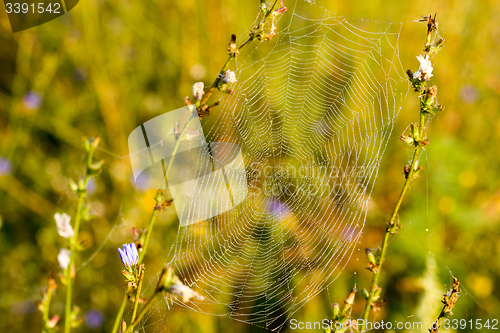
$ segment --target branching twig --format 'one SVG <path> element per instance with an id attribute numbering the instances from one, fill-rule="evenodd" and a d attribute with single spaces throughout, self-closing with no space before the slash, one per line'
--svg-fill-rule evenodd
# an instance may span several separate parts
<path id="1" fill-rule="evenodd" d="M 437 333 L 441 331 L 443 327 L 444 322 L 453 315 L 452 311 L 459 297 L 459 294 L 461 291 L 459 287 L 460 283 L 456 277 L 453 277 L 453 283 L 452 288 L 447 293 L 443 295 L 442 303 L 444 304 L 443 308 L 439 315 L 437 320 L 433 324 L 429 331 L 431 333 Z"/>
<path id="2" fill-rule="evenodd" d="M 389 239 L 392 233 L 396 233 L 400 226 L 396 221 L 397 215 L 410 183 L 414 178 L 418 177 L 418 173 L 423 169 L 417 165 L 422 151 L 429 143 L 425 133 L 425 125 L 430 116 L 443 109 L 437 102 L 437 87 L 427 87 L 427 82 L 432 75 L 432 66 L 429 58 L 442 49 L 444 39 L 439 39 L 434 45 L 432 42 L 436 37 L 437 27 L 436 16 L 422 17 L 427 23 L 428 28 L 426 41 L 424 45 L 424 57 L 418 56 L 420 63 L 419 72 L 413 73 L 409 70 L 407 71 L 410 81 L 416 92 L 420 93 L 420 114 L 419 123 L 411 124 L 411 133 L 407 136 L 401 136 L 401 140 L 414 147 L 413 155 L 410 166 L 405 166 L 405 175 L 406 179 L 392 214 L 387 225 L 381 248 L 374 255 L 371 250 L 367 250 L 368 258 L 368 267 L 373 273 L 373 275 L 369 290 L 363 292 L 366 299 L 366 303 L 362 316 L 362 324 L 359 332 L 364 332 L 371 309 L 379 306 L 378 300 L 380 296 L 381 289 L 378 285 L 381 270 L 386 253 Z"/>
<path id="3" fill-rule="evenodd" d="M 69 239 L 70 251 L 70 261 L 65 273 L 65 277 L 67 285 L 65 311 L 65 327 L 64 332 L 69 333 L 72 326 L 72 281 L 74 278 L 74 269 L 75 255 L 79 245 L 77 243 L 80 223 L 82 219 L 89 219 L 88 210 L 85 210 L 84 201 L 87 195 L 87 186 L 91 176 L 97 173 L 99 173 L 104 161 L 94 162 L 93 157 L 94 152 L 100 141 L 100 137 L 99 137 L 89 139 L 85 141 L 85 146 L 87 153 L 86 167 L 84 177 L 78 181 L 78 184 L 71 182 L 70 185 L 71 189 L 77 194 L 77 204 L 74 227 L 74 235 Z"/>
<path id="4" fill-rule="evenodd" d="M 220 104 L 218 101 L 209 106 L 207 103 L 216 88 L 220 90 L 223 76 L 228 69 L 233 59 L 237 57 L 241 49 L 256 39 L 261 40 L 261 39 L 270 40 L 274 35 L 276 31 L 272 31 L 268 34 L 264 33 L 264 26 L 269 17 L 273 16 L 273 30 L 274 28 L 274 16 L 280 15 L 286 11 L 286 8 L 282 6 L 276 13 L 274 9 L 279 0 L 275 0 L 271 7 L 268 8 L 264 0 L 260 0 L 260 7 L 263 17 L 258 26 L 253 28 L 249 34 L 249 39 L 240 46 L 236 46 L 236 37 L 233 33 L 228 49 L 228 58 L 211 86 L 202 98 L 197 99 L 194 105 L 197 112 L 191 116 L 176 135 L 173 150 L 165 171 L 165 184 L 167 184 L 166 177 L 172 167 L 175 156 L 183 137 L 183 136 L 192 120 L 197 117 L 201 118 L 210 114 L 212 109 Z M 142 263 L 147 250 L 152 232 L 158 213 L 172 203 L 172 199 L 166 201 L 163 197 L 163 190 L 158 190 L 155 198 L 156 204 L 150 218 L 145 237 L 139 236 L 137 247 L 139 250 L 139 264 Z M 157 288 L 153 296 L 149 299 L 135 319 L 135 315 L 137 308 L 137 301 L 140 291 L 140 285 L 138 286 L 131 324 L 124 332 L 131 332 L 133 328 L 142 318 L 150 306 L 154 298 L 161 292 L 161 288 Z M 126 292 L 119 310 L 116 317 L 113 332 L 116 332 L 121 321 L 127 299 L 128 292 Z M 187 97 L 185 98 L 186 105 L 193 106 Z M 281 0 L 281 4 L 283 5 L 283 0 Z"/>
<path id="5" fill-rule="evenodd" d="M 229 67 L 233 59 L 237 57 L 241 49 L 256 39 L 261 40 L 269 40 L 274 36 L 275 32 L 265 33 L 264 30 L 265 25 L 271 15 L 275 15 L 275 8 L 278 0 L 274 1 L 271 7 L 267 8 L 265 1 L 261 1 L 260 9 L 263 14 L 263 17 L 259 24 L 250 31 L 248 39 L 238 47 L 236 45 L 236 35 L 232 35 L 228 50 L 229 56 L 213 83 L 205 94 L 201 101 L 197 101 L 196 105 L 200 118 L 209 114 L 211 109 L 219 103 L 217 102 L 209 107 L 207 103 L 214 91 L 218 88 L 224 74 Z M 281 7 L 285 9 L 281 13 L 287 10 L 285 7 Z M 281 0 L 281 4 L 283 5 L 283 0 Z"/>

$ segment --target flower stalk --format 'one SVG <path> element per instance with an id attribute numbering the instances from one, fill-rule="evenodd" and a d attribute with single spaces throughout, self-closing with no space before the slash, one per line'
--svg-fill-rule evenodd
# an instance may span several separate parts
<path id="1" fill-rule="evenodd" d="M 184 285 L 180 280 L 174 273 L 173 269 L 170 265 L 169 267 L 164 267 L 160 276 L 158 280 L 157 286 L 152 296 L 146 303 L 142 309 L 132 322 L 123 333 L 127 333 L 132 332 L 134 328 L 140 321 L 147 312 L 153 301 L 157 296 L 163 292 L 168 292 L 172 294 L 177 295 L 182 297 L 185 303 L 189 302 L 191 298 L 195 298 L 203 300 L 204 298 L 190 288 Z"/>
<path id="2" fill-rule="evenodd" d="M 228 49 L 228 58 L 212 84 L 201 100 L 202 101 L 197 101 L 196 105 L 199 117 L 201 118 L 209 115 L 212 109 L 220 103 L 216 102 L 210 106 L 207 103 L 209 99 L 215 90 L 231 93 L 232 92 L 222 88 L 224 75 L 228 69 L 233 59 L 237 57 L 241 49 L 256 39 L 259 40 L 265 40 L 269 41 L 276 33 L 276 28 L 274 25 L 274 19 L 278 16 L 284 13 L 287 9 L 283 5 L 283 0 L 281 0 L 281 7 L 275 10 L 278 0 L 275 0 L 270 8 L 266 5 L 265 1 L 261 0 L 260 3 L 260 10 L 263 16 L 259 24 L 250 31 L 248 39 L 244 43 L 239 46 L 236 45 L 236 35 L 232 34 Z M 270 16 L 273 21 L 273 26 L 269 33 L 264 32 L 264 28 Z"/>
<path id="3" fill-rule="evenodd" d="M 144 277 L 144 264 L 140 264 L 139 267 L 139 280 L 136 293 L 135 296 L 133 309 L 131 321 L 132 322 L 134 321 L 136 316 L 138 304 L 139 303 L 141 290 Z"/>
<path id="4" fill-rule="evenodd" d="M 49 275 L 47 291 L 44 293 L 42 301 L 38 305 L 38 309 L 42 312 L 43 324 L 42 333 L 51 333 L 55 331 L 57 323 L 59 319 L 58 314 L 51 318 L 49 318 L 49 313 L 51 300 L 53 294 L 57 288 L 57 284 L 55 279 L 52 274 Z"/>
<path id="5" fill-rule="evenodd" d="M 117 333 L 118 330 L 121 322 L 122 320 L 123 313 L 125 309 L 127 303 L 129 291 L 128 288 L 127 288 L 122 299 L 122 301 L 116 317 L 115 320 L 111 333 Z"/>
<path id="6" fill-rule="evenodd" d="M 332 306 L 333 310 L 333 325 L 331 325 L 326 329 L 325 333 L 343 333 L 348 331 L 352 332 L 354 328 L 357 329 L 357 323 L 355 319 L 351 319 L 351 314 L 356 292 L 356 288 L 353 288 L 347 297 L 344 301 L 344 305 L 342 311 L 340 311 L 340 307 L 338 303 L 334 303 Z"/>
<path id="7" fill-rule="evenodd" d="M 444 305 L 437 319 L 429 330 L 430 333 L 436 333 L 440 332 L 443 328 L 445 321 L 453 315 L 452 311 L 455 306 L 458 299 L 460 295 L 459 294 L 461 291 L 459 287 L 460 283 L 456 277 L 453 277 L 453 281 L 452 288 L 447 293 L 443 295 L 443 300 L 441 301 Z"/>
<path id="8" fill-rule="evenodd" d="M 194 104 L 197 112 L 192 115 L 179 131 L 179 124 L 176 124 L 175 133 L 175 141 L 171 157 L 166 167 L 164 177 L 167 184 L 166 177 L 172 167 L 175 155 L 183 138 L 187 131 L 189 125 L 196 117 L 201 118 L 208 116 L 215 107 L 219 105 L 218 101 L 210 105 L 207 104 L 208 100 L 216 89 L 224 93 L 232 94 L 232 91 L 228 89 L 228 85 L 236 82 L 236 74 L 228 69 L 233 59 L 237 57 L 241 49 L 255 39 L 261 40 L 262 39 L 269 40 L 276 34 L 276 28 L 274 25 L 274 18 L 286 12 L 286 7 L 283 6 L 283 0 L 280 1 L 282 5 L 278 10 L 274 10 L 278 1 L 276 0 L 269 9 L 264 0 L 260 0 L 260 8 L 263 18 L 257 27 L 253 28 L 249 34 L 249 38 L 246 42 L 239 46 L 236 45 L 236 36 L 232 34 L 228 49 L 228 58 L 211 86 L 205 94 L 204 89 L 204 84 L 200 82 L 195 83 L 192 88 L 195 101 Z M 173 294 L 183 297 L 183 302 L 188 302 L 190 298 L 194 297 L 203 299 L 200 295 L 183 284 L 174 274 L 172 268 L 165 268 L 159 280 L 158 286 L 153 295 L 146 303 L 140 312 L 136 315 L 137 308 L 143 278 L 144 270 L 142 263 L 147 250 L 152 232 L 158 213 L 170 205 L 174 201 L 164 199 L 162 190 L 158 190 L 155 198 L 156 204 L 151 215 L 145 235 L 141 234 L 137 239 L 139 251 L 139 258 L 138 262 L 142 268 L 135 298 L 131 324 L 126 329 L 124 333 L 132 332 L 133 329 L 146 313 L 155 297 L 162 291 L 167 291 Z M 116 318 L 113 333 L 118 330 L 125 307 L 126 301 L 128 296 L 128 292 L 126 292 Z M 264 26 L 270 15 L 273 19 L 273 26 L 270 33 L 264 33 Z M 186 105 L 191 106 L 192 105 L 188 98 L 185 98 Z"/>
<path id="9" fill-rule="evenodd" d="M 418 164 L 421 153 L 425 146 L 429 145 L 429 141 L 426 137 L 425 129 L 426 123 L 430 116 L 443 109 L 443 107 L 437 103 L 437 87 L 428 87 L 427 82 L 432 75 L 432 69 L 431 59 L 443 46 L 444 39 L 440 38 L 435 44 L 433 40 L 437 38 L 437 28 L 436 15 L 425 17 L 421 20 L 427 22 L 427 37 L 424 46 L 424 55 L 416 57 L 420 63 L 420 68 L 416 73 L 412 73 L 409 69 L 407 72 L 409 80 L 415 91 L 419 93 L 420 101 L 419 123 L 411 124 L 411 133 L 407 136 L 402 134 L 401 139 L 407 144 L 414 147 L 414 151 L 410 165 L 405 167 L 405 182 L 396 203 L 387 225 L 381 247 L 375 254 L 371 250 L 367 249 L 368 263 L 368 268 L 373 274 L 372 280 L 368 291 L 364 290 L 363 295 L 366 300 L 366 302 L 362 316 L 362 322 L 359 332 L 365 332 L 366 328 L 366 324 L 371 310 L 376 309 L 382 305 L 384 301 L 380 301 L 381 289 L 378 284 L 382 267 L 387 250 L 389 240 L 392 234 L 402 227 L 396 222 L 396 218 L 411 181 L 418 177 L 419 173 L 423 168 Z"/>
<path id="10" fill-rule="evenodd" d="M 152 296 L 146 303 L 133 322 L 127 328 L 123 333 L 131 333 L 136 325 L 137 325 L 147 312 L 152 304 L 153 302 L 160 293 L 161 295 L 161 291 L 157 290 L 156 289 L 154 293 Z"/>
<path id="11" fill-rule="evenodd" d="M 72 314 L 72 283 L 75 276 L 74 263 L 75 265 L 75 254 L 80 248 L 77 242 L 80 225 L 82 219 L 88 220 L 90 217 L 87 209 L 84 205 L 84 201 L 87 195 L 87 186 L 91 176 L 99 173 L 105 161 L 94 162 L 93 157 L 94 152 L 100 141 L 100 137 L 98 136 L 84 141 L 87 156 L 85 174 L 83 178 L 78 181 L 78 184 L 72 181 L 69 183 L 70 187 L 77 195 L 77 205 L 72 237 L 69 239 L 70 255 L 69 264 L 65 272 L 65 278 L 67 285 L 65 311 L 65 327 L 64 332 L 69 333 L 72 327 L 76 324 L 73 319 L 74 315 L 74 311 Z"/>

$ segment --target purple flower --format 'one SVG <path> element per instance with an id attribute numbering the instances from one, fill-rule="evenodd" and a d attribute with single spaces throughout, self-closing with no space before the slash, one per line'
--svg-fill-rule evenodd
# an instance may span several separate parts
<path id="1" fill-rule="evenodd" d="M 131 244 L 124 244 L 122 248 L 123 249 L 118 248 L 119 253 L 122 263 L 128 270 L 134 267 L 138 264 L 139 255 L 138 254 L 137 249 L 134 243 L 129 243 Z"/>
<path id="2" fill-rule="evenodd" d="M 42 102 L 42 98 L 40 94 L 38 92 L 34 91 L 29 91 L 31 92 L 26 93 L 24 97 L 23 98 L 23 104 L 26 109 L 31 110 L 37 109 L 41 104 Z"/>
<path id="3" fill-rule="evenodd" d="M 104 319 L 103 314 L 98 310 L 89 310 L 85 315 L 85 323 L 88 327 L 92 329 L 96 329 L 102 326 Z"/>
<path id="4" fill-rule="evenodd" d="M 476 87 L 472 85 L 467 84 L 463 86 L 462 87 L 460 91 L 460 97 L 464 103 L 468 104 L 472 104 L 476 102 L 479 98 L 479 93 Z"/>
<path id="5" fill-rule="evenodd" d="M 279 216 L 285 216 L 291 213 L 288 207 L 285 203 L 278 199 L 271 199 L 271 200 L 268 207 L 269 211 L 272 215 Z"/>
<path id="6" fill-rule="evenodd" d="M 89 195 L 93 194 L 96 190 L 97 188 L 97 184 L 94 178 L 92 177 L 90 177 L 87 184 L 86 188 Z"/>
<path id="7" fill-rule="evenodd" d="M 8 159 L 4 157 L 0 156 L 0 176 L 7 175 L 11 173 L 12 169 L 12 164 L 9 159 Z"/>

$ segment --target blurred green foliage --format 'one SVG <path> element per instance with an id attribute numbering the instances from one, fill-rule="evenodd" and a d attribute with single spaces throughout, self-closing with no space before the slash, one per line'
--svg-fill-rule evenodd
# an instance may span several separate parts
<path id="1" fill-rule="evenodd" d="M 189 95 L 192 83 L 201 80 L 210 83 L 225 60 L 230 33 L 242 34 L 250 29 L 258 11 L 258 1 L 173 0 L 147 1 L 86 0 L 80 2 L 70 13 L 44 25 L 12 35 L 6 13 L 0 13 L 0 161 L 0 246 L 0 327 L 3 332 L 40 332 L 41 314 L 35 309 L 50 272 L 58 272 L 57 253 L 65 243 L 57 234 L 53 217 L 56 212 L 74 213 L 74 196 L 68 189 L 67 180 L 82 175 L 84 153 L 82 137 L 101 134 L 104 148 L 96 156 L 106 160 L 103 173 L 92 181 L 89 199 L 98 219 L 82 226 L 81 236 L 87 248 L 80 254 L 74 298 L 88 322 L 80 331 L 109 332 L 122 296 L 121 266 L 116 248 L 131 238 L 131 227 L 145 228 L 154 203 L 154 192 L 135 190 L 130 180 L 131 171 L 127 160 L 119 157 L 127 154 L 127 135 L 140 123 L 183 105 L 182 97 Z M 446 48 L 437 56 L 433 80 L 439 88 L 439 102 L 447 108 L 434 119 L 429 131 L 430 144 L 423 156 L 424 173 L 412 186 L 399 217 L 403 227 L 391 242 L 381 282 L 389 305 L 374 316 L 378 320 L 427 320 L 439 313 L 441 293 L 451 285 L 451 273 L 462 281 L 464 291 L 455 310 L 455 318 L 500 318 L 500 178 L 498 172 L 500 158 L 496 144 L 500 139 L 500 78 L 499 74 L 500 4 L 496 1 L 356 1 L 315 1 L 338 15 L 384 21 L 404 22 L 400 40 L 401 62 L 405 68 L 418 69 L 416 56 L 421 50 L 426 28 L 411 21 L 422 15 L 437 12 L 441 35 L 446 38 Z M 362 241 L 346 269 L 328 291 L 313 299 L 293 316 L 300 321 L 318 321 L 331 314 L 330 302 L 343 302 L 354 283 L 359 288 L 368 286 L 371 275 L 365 268 L 364 247 L 376 247 L 382 238 L 383 229 L 403 182 L 403 168 L 411 154 L 397 138 L 418 115 L 418 101 L 415 95 L 409 94 L 379 172 Z M 256 332 L 265 330 L 228 319 L 181 311 L 169 312 L 160 306 L 153 310 L 145 331 L 199 332 Z M 173 210 L 161 214 L 145 261 L 150 290 L 177 231 Z M 56 291 L 51 313 L 63 314 L 64 287 Z M 106 324 L 93 329 L 87 326 L 101 312 Z M 358 294 L 353 313 L 360 313 L 363 303 Z"/>

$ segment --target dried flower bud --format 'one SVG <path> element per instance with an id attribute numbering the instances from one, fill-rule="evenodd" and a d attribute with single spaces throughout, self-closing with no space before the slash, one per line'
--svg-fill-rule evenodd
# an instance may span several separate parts
<path id="1" fill-rule="evenodd" d="M 362 292 L 361 292 L 364 299 L 367 300 L 369 299 L 369 294 L 367 290 L 366 289 L 362 289 Z"/>
<path id="2" fill-rule="evenodd" d="M 91 138 L 93 137 L 86 139 L 84 137 L 84 146 L 87 152 L 90 152 L 91 150 L 95 150 L 98 146 L 100 142 L 100 136 L 96 136 L 95 138 Z"/>
<path id="3" fill-rule="evenodd" d="M 92 164 L 88 167 L 89 174 L 96 174 L 100 172 L 102 167 L 104 163 L 104 160 L 101 160 Z"/>
<path id="4" fill-rule="evenodd" d="M 55 291 L 57 288 L 57 283 L 51 272 L 48 281 L 48 291 L 51 292 Z"/>
<path id="5" fill-rule="evenodd" d="M 50 328 L 55 328 L 60 318 L 58 315 L 54 315 L 47 323 L 47 327 Z"/>
<path id="6" fill-rule="evenodd" d="M 284 4 L 283 0 L 281 0 L 281 7 L 275 10 L 274 9 L 273 16 L 277 16 L 281 15 L 287 11 L 287 7 L 284 6 Z"/>
<path id="7" fill-rule="evenodd" d="M 433 97 L 435 97 L 437 94 L 438 89 L 437 86 L 433 86 L 428 89 L 428 94 Z"/>
<path id="8" fill-rule="evenodd" d="M 349 295 L 348 296 L 345 300 L 345 303 L 351 305 L 354 303 L 355 296 L 356 292 L 356 288 L 353 288 Z"/>
<path id="9" fill-rule="evenodd" d="M 376 260 L 375 256 L 371 250 L 372 249 L 366 248 L 366 251 L 365 249 L 367 256 L 368 262 L 371 263 L 376 264 Z"/>
<path id="10" fill-rule="evenodd" d="M 230 44 L 229 42 L 228 52 L 230 56 L 234 58 L 239 54 L 239 50 L 236 44 L 236 35 L 232 34 Z M 265 6 L 265 3 L 264 4 Z"/>
<path id="11" fill-rule="evenodd" d="M 332 304 L 334 319 L 336 319 L 337 318 L 340 312 L 339 304 L 338 303 L 334 303 Z"/>
<path id="12" fill-rule="evenodd" d="M 414 144 L 414 141 L 412 137 L 410 136 L 401 135 L 400 137 L 400 141 L 401 140 L 407 144 L 411 146 L 412 145 Z"/>

